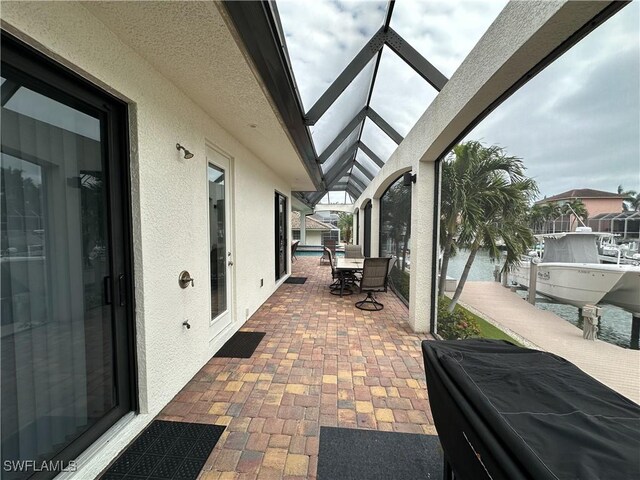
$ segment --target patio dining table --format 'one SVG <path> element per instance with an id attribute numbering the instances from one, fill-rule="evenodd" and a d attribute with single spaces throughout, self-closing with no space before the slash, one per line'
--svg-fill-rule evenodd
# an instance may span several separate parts
<path id="1" fill-rule="evenodd" d="M 337 271 L 343 274 L 349 272 L 353 273 L 358 272 L 362 272 L 363 270 L 364 259 L 360 258 L 359 259 L 353 258 L 344 258 L 340 257 L 336 259 L 336 263 L 335 267 Z M 342 296 L 346 286 L 345 275 L 340 275 L 340 296 Z"/>

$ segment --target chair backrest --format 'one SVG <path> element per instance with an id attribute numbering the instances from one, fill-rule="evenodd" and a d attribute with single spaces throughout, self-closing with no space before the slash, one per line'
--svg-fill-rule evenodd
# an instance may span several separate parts
<path id="1" fill-rule="evenodd" d="M 324 241 L 324 247 L 329 249 L 332 253 L 335 253 L 336 247 L 336 240 L 332 239 L 327 239 L 325 240 Z"/>
<path id="2" fill-rule="evenodd" d="M 396 257 L 398 256 L 391 256 L 388 268 L 388 274 L 390 274 L 394 265 L 396 264 L 398 258 Z"/>
<path id="3" fill-rule="evenodd" d="M 345 258 L 363 258 L 361 247 L 358 245 L 346 245 L 345 248 Z"/>
<path id="4" fill-rule="evenodd" d="M 360 282 L 360 291 L 369 290 L 386 291 L 387 287 L 390 257 L 384 257 L 382 258 L 365 258 L 364 261 L 362 278 Z"/>
<path id="5" fill-rule="evenodd" d="M 325 254 L 328 256 L 330 265 L 332 269 L 332 272 L 335 273 L 336 271 L 333 254 L 330 249 L 325 246 L 324 249 Z"/>
<path id="6" fill-rule="evenodd" d="M 297 240 L 293 242 L 291 248 L 291 254 L 292 256 L 295 255 L 296 252 L 299 244 L 300 242 L 301 241 Z"/>

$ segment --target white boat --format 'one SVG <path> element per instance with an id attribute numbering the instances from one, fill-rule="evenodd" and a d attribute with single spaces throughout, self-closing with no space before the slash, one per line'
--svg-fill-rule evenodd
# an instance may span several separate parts
<path id="1" fill-rule="evenodd" d="M 513 281 L 528 288 L 531 260 L 537 263 L 536 291 L 541 294 L 554 300 L 581 308 L 587 305 L 595 305 L 599 303 L 607 303 L 618 306 L 634 313 L 640 311 L 640 267 L 622 264 L 600 264 L 597 242 L 600 234 L 591 232 L 590 229 L 584 228 L 574 232 L 539 235 L 535 237 L 544 242 L 544 250 L 541 261 L 536 257 L 526 257 L 512 274 Z"/>
<path id="2" fill-rule="evenodd" d="M 640 266 L 619 265 L 626 270 L 623 276 L 605 296 L 602 302 L 617 306 L 632 313 L 635 316 L 640 316 Z"/>
<path id="3" fill-rule="evenodd" d="M 618 244 L 616 241 L 616 236 L 609 233 L 599 233 L 598 245 L 599 259 L 601 263 L 618 264 L 625 264 L 639 266 L 640 264 L 640 254 L 638 254 L 638 242 L 631 242 L 623 244 Z"/>

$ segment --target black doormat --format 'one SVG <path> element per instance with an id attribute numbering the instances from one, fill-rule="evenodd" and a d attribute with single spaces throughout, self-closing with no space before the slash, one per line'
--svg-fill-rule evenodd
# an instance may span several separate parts
<path id="1" fill-rule="evenodd" d="M 225 426 L 155 420 L 132 444 L 130 444 L 100 479 L 105 480 L 114 480 L 135 479 L 165 479 L 196 480 L 211 452 L 225 429 Z"/>
<path id="2" fill-rule="evenodd" d="M 250 358 L 266 333 L 264 332 L 241 332 L 239 331 L 234 334 L 221 348 L 213 357 Z"/>
<path id="3" fill-rule="evenodd" d="M 294 277 L 292 276 L 285 280 L 284 283 L 293 284 L 303 284 L 306 282 L 307 278 L 308 277 Z"/>
<path id="4" fill-rule="evenodd" d="M 442 479 L 443 469 L 443 455 L 438 436 L 328 427 L 321 427 L 318 466 L 318 480 L 387 480 Z"/>

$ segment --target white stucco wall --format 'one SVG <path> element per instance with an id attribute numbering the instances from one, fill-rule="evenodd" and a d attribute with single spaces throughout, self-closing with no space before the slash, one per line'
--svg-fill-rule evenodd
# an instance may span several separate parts
<path id="1" fill-rule="evenodd" d="M 134 236 L 137 347 L 141 410 L 143 414 L 122 427 L 116 441 L 97 451 L 93 461 L 82 462 L 77 478 L 94 478 L 126 443 L 145 426 L 211 357 L 218 346 L 209 346 L 210 296 L 209 272 L 207 168 L 204 145 L 211 144 L 232 158 L 233 194 L 233 255 L 236 285 L 243 286 L 234 290 L 235 331 L 276 289 L 274 258 L 274 190 L 290 196 L 290 186 L 279 179 L 264 163 L 241 144 L 139 55 L 126 45 L 81 5 L 63 2 L 6 2 L 1 5 L 3 27 L 49 54 L 131 104 L 131 165 Z M 178 274 L 185 269 L 195 278 L 195 287 L 182 290 L 178 284 Z M 196 155 L 193 159 L 183 160 L 174 146 L 179 141 Z M 187 331 L 181 324 L 189 318 L 192 328 Z"/>
<path id="2" fill-rule="evenodd" d="M 306 232 L 306 238 L 305 245 L 322 245 L 322 231 L 315 230 L 311 230 L 307 229 Z"/>

